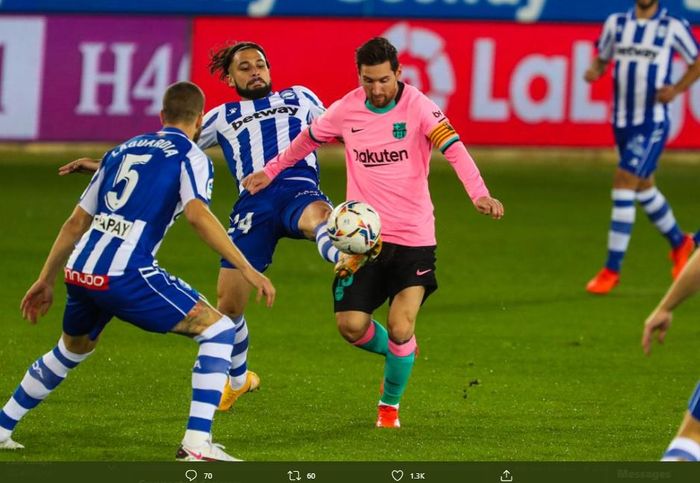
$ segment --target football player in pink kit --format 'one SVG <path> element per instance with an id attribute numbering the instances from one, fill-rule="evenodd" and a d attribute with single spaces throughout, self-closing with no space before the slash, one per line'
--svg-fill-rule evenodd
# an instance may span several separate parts
<path id="1" fill-rule="evenodd" d="M 290 146 L 261 170 L 243 180 L 244 187 L 253 194 L 267 187 L 282 170 L 293 165 L 321 144 L 340 137 L 344 140 L 347 171 L 347 199 L 363 201 L 374 207 L 381 216 L 383 245 L 379 254 L 373 253 L 371 262 L 363 266 L 368 255 L 344 255 L 338 263 L 333 288 L 335 313 L 340 333 L 349 342 L 365 350 L 386 356 L 383 391 L 379 404 L 377 427 L 399 427 L 398 408 L 414 363 L 416 347 L 415 322 L 421 305 L 437 287 L 435 272 L 435 253 L 436 243 L 433 209 L 428 186 L 429 163 L 433 146 L 440 149 L 452 165 L 478 211 L 497 219 L 503 217 L 503 204 L 490 196 L 477 167 L 457 134 L 437 105 L 415 88 L 399 81 L 401 72 L 395 47 L 383 38 L 373 38 L 356 50 L 356 60 L 361 86 L 337 101 L 292 142 Z M 372 318 L 372 313 L 388 299 L 390 304 L 386 329 Z"/>

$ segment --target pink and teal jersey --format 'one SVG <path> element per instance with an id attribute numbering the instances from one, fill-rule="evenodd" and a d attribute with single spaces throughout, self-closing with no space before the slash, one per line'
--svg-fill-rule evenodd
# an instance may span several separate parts
<path id="1" fill-rule="evenodd" d="M 344 140 L 347 169 L 347 199 L 363 201 L 374 207 L 380 215 L 382 224 L 382 237 L 384 241 L 408 246 L 430 246 L 436 244 L 434 210 L 428 187 L 429 164 L 433 145 L 443 151 L 460 139 L 438 106 L 417 89 L 407 84 L 400 84 L 400 91 L 396 101 L 383 108 L 376 108 L 369 103 L 362 88 L 355 89 L 331 105 L 325 113 L 314 120 L 310 128 L 310 135 L 316 142 L 327 142 L 336 138 Z"/>

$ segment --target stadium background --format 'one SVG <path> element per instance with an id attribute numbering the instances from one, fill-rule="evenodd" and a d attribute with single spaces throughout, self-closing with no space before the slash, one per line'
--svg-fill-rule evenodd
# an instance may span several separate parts
<path id="1" fill-rule="evenodd" d="M 54 308 L 38 328 L 21 323 L 17 306 L 86 180 L 82 177 L 57 178 L 56 166 L 81 155 L 99 156 L 107 144 L 156 127 L 161 94 L 169 82 L 190 78 L 205 88 L 208 108 L 229 99 L 232 93 L 206 70 L 209 50 L 235 39 L 261 42 L 270 56 L 274 86 L 307 85 L 328 104 L 356 85 L 353 50 L 371 35 L 386 35 L 399 47 L 405 78 L 439 102 L 476 157 L 494 194 L 505 202 L 508 216 L 499 224 L 476 216 L 448 164 L 435 162 L 430 176 L 438 221 L 440 290 L 422 313 L 417 332 L 422 351 L 405 402 L 401 435 L 378 434 L 370 429 L 380 372 L 378 363 L 351 350 L 335 332 L 329 293 L 330 273 L 309 243 L 282 242 L 269 275 L 278 286 L 279 301 L 272 311 L 251 307 L 251 365 L 263 375 L 263 391 L 242 399 L 234 414 L 217 417 L 214 434 L 240 457 L 256 460 L 655 460 L 675 430 L 697 372 L 697 302 L 681 310 L 667 345 L 645 360 L 638 346 L 642 321 L 669 282 L 666 246 L 640 212 L 621 286 L 608 298 L 590 298 L 582 287 L 603 261 L 609 212 L 609 188 L 614 159 L 609 123 L 610 76 L 591 87 L 581 80 L 603 20 L 609 13 L 629 8 L 631 0 L 572 2 L 561 0 L 464 1 L 426 0 L 171 1 L 127 0 L 85 3 L 74 0 L 5 0 L 0 3 L 0 142 L 5 232 L 0 244 L 4 257 L 0 303 L 5 342 L 0 348 L 0 396 L 8 398 L 27 365 L 54 343 L 60 329 L 63 289 L 58 285 Z M 92 460 L 169 459 L 184 424 L 193 347 L 184 339 L 146 335 L 125 324 L 112 323 L 97 354 L 18 429 L 18 439 L 29 446 L 24 454 L 0 454 L 0 460 Z M 700 83 L 673 102 L 672 153 L 665 156 L 659 180 L 684 229 L 697 230 L 697 149 L 700 145 Z M 181 221 L 158 254 L 162 265 L 214 298 L 217 262 Z M 336 201 L 343 199 L 344 175 L 339 153 L 333 149 L 322 151 L 323 188 Z M 225 221 L 236 191 L 217 150 L 210 150 L 218 166 L 213 210 Z M 670 0 L 664 3 L 696 25 L 700 18 L 700 1 Z"/>

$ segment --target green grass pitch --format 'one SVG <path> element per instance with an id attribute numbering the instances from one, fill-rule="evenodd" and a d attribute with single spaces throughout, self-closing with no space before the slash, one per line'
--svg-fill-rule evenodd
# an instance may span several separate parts
<path id="1" fill-rule="evenodd" d="M 416 327 L 420 354 L 402 404 L 400 431 L 380 431 L 373 428 L 383 360 L 350 346 L 338 336 L 332 311 L 330 266 L 320 260 L 312 242 L 281 240 L 269 275 L 279 291 L 276 305 L 270 310 L 252 303 L 246 314 L 250 330 L 249 366 L 262 376 L 261 391 L 242 397 L 232 412 L 215 416 L 214 437 L 236 456 L 252 461 L 289 460 L 363 461 L 368 460 L 472 461 L 495 460 L 657 460 L 676 429 L 698 375 L 698 301 L 691 301 L 678 310 L 666 344 L 646 359 L 639 346 L 642 322 L 671 281 L 667 245 L 640 209 L 620 286 L 609 297 L 590 297 L 582 288 L 603 263 L 610 208 L 609 194 L 613 164 L 590 155 L 571 160 L 565 154 L 540 162 L 540 151 L 527 150 L 502 161 L 485 151 L 476 154 L 492 194 L 504 202 L 507 214 L 499 223 L 476 214 L 449 164 L 434 162 L 430 179 L 437 220 L 439 289 L 422 310 Z M 185 427 L 190 395 L 190 372 L 196 352 L 195 343 L 183 337 L 149 334 L 115 319 L 106 329 L 96 353 L 69 376 L 62 386 L 18 425 L 14 438 L 27 446 L 22 452 L 0 452 L 0 461 L 172 460 Z M 30 153 L 1 150 L 3 222 L 0 305 L 3 342 L 0 346 L 0 405 L 10 396 L 29 364 L 54 345 L 60 332 L 65 290 L 59 281 L 52 311 L 34 327 L 21 320 L 18 307 L 22 295 L 36 277 L 54 237 L 88 180 L 86 176 L 57 177 L 55 167 L 81 153 L 60 152 Z M 218 259 L 182 220 L 173 227 L 159 253 L 160 264 L 214 300 Z M 666 160 L 657 179 L 685 230 L 698 229 L 697 165 Z M 322 153 L 322 186 L 333 200 L 343 200 L 344 169 L 334 153 Z M 225 166 L 218 161 L 213 208 L 221 220 L 226 220 L 236 192 Z"/>

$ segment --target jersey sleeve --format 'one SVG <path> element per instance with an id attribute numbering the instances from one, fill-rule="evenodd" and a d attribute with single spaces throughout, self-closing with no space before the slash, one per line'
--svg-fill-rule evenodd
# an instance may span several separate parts
<path id="1" fill-rule="evenodd" d="M 617 15 L 613 14 L 608 17 L 605 22 L 601 33 L 596 45 L 598 57 L 602 60 L 606 62 L 610 61 L 613 55 L 613 51 L 616 35 Z"/>
<path id="2" fill-rule="evenodd" d="M 686 63 L 691 64 L 695 62 L 698 58 L 698 43 L 687 21 L 685 20 L 676 20 L 671 23 L 672 33 L 672 46 L 675 51 L 679 53 Z"/>
<path id="3" fill-rule="evenodd" d="M 448 119 L 437 105 L 425 95 L 421 95 L 419 101 L 419 108 L 420 128 L 422 133 L 430 140 L 434 147 L 440 149 L 443 153 L 451 145 L 459 140 L 459 135 L 450 124 Z"/>
<path id="4" fill-rule="evenodd" d="M 208 111 L 204 117 L 201 133 L 197 145 L 203 150 L 218 144 L 216 126 L 219 116 L 224 115 L 220 113 L 221 109 L 218 107 Z"/>
<path id="5" fill-rule="evenodd" d="M 97 171 L 94 173 L 90 182 L 80 197 L 79 206 L 91 215 L 95 215 L 97 213 L 99 189 L 104 178 L 104 171 L 101 164 Z"/>
<path id="6" fill-rule="evenodd" d="M 342 124 L 341 122 L 342 100 L 338 100 L 331 105 L 323 114 L 313 120 L 312 124 L 309 128 L 309 132 L 311 139 L 320 144 L 334 140 L 342 136 Z"/>
<path id="7" fill-rule="evenodd" d="M 304 99 L 310 107 L 309 111 L 312 119 L 314 119 L 318 117 L 325 112 L 325 108 L 323 104 L 313 91 L 303 86 L 293 86 L 292 89 L 300 99 Z"/>
<path id="8" fill-rule="evenodd" d="M 437 105 L 425 95 L 421 94 L 416 103 L 422 132 L 430 141 L 434 147 L 439 149 L 445 156 L 452 166 L 473 202 L 484 196 L 489 196 L 489 192 L 475 163 L 464 146 L 460 141 L 459 135 L 451 125 L 448 119 Z"/>
<path id="9" fill-rule="evenodd" d="M 192 147 L 184 159 L 181 164 L 180 183 L 180 196 L 183 207 L 190 201 L 194 199 L 199 199 L 207 204 L 210 203 L 213 186 L 213 164 L 206 154 L 193 144 Z"/>

